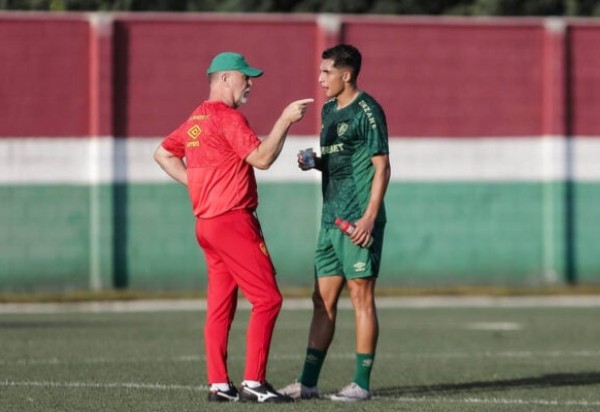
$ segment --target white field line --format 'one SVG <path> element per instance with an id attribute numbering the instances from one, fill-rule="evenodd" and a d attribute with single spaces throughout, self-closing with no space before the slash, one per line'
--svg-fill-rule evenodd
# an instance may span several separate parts
<path id="1" fill-rule="evenodd" d="M 572 307 L 600 307 L 600 295 L 585 295 L 581 296 L 542 296 L 522 297 L 454 296 L 450 297 L 442 296 L 418 297 L 377 297 L 377 307 L 382 308 L 408 308 L 412 309 L 445 308 L 549 308 Z M 206 311 L 206 301 L 202 299 L 183 299 L 181 300 L 147 300 L 100 302 L 57 303 L 8 303 L 0 304 L 0 314 L 63 313 L 91 313 L 158 312 L 181 311 Z M 283 310 L 312 310 L 312 304 L 310 299 L 298 298 L 285 298 L 283 305 Z M 340 309 L 352 309 L 351 302 L 347 299 L 341 299 L 338 305 Z M 250 309 L 249 303 L 242 299 L 237 306 L 242 310 Z"/>
<path id="2" fill-rule="evenodd" d="M 474 359 L 497 358 L 512 359 L 535 358 L 600 358 L 600 350 L 579 350 L 575 351 L 516 351 L 494 352 L 451 352 L 429 353 L 377 353 L 377 359 L 396 359 L 400 358 L 419 359 L 435 358 L 440 359 Z M 56 358 L 36 359 L 30 358 L 24 359 L 0 360 L 0 366 L 35 366 L 39 365 L 56 366 L 79 364 L 125 364 L 195 362 L 206 362 L 206 357 L 198 355 L 188 355 L 169 358 L 140 358 L 136 359 L 102 358 L 62 359 Z M 272 354 L 269 360 L 276 361 L 302 360 L 305 356 L 301 354 Z M 329 354 L 328 359 L 346 360 L 355 358 L 355 353 L 345 353 Z M 244 359 L 245 355 L 238 355 L 230 354 L 228 359 Z"/>
<path id="3" fill-rule="evenodd" d="M 463 327 L 468 330 L 494 331 L 518 331 L 523 329 L 523 326 L 521 324 L 514 322 L 472 322 L 467 324 Z"/>
<path id="4" fill-rule="evenodd" d="M 116 382 L 112 383 L 88 382 L 67 382 L 45 381 L 12 381 L 6 380 L 0 382 L 0 386 L 9 387 L 32 387 L 55 388 L 73 388 L 96 389 L 113 389 L 117 388 L 130 389 L 151 390 L 172 391 L 170 390 L 201 391 L 208 391 L 208 386 L 194 386 L 167 384 L 147 383 L 125 382 L 120 383 Z"/>
<path id="5" fill-rule="evenodd" d="M 28 381 L 17 381 L 5 380 L 0 382 L 0 387 L 24 387 L 55 388 L 80 389 L 128 389 L 147 390 L 170 391 L 190 391 L 199 392 L 208 390 L 207 386 L 199 386 L 130 382 L 114 383 L 84 382 Z M 506 405 L 530 405 L 553 406 L 581 406 L 585 407 L 594 406 L 600 406 L 600 401 L 572 400 L 565 400 L 527 399 L 485 398 L 474 398 L 472 397 L 460 399 L 453 398 L 399 397 L 394 398 L 388 397 L 375 396 L 374 399 L 379 399 L 392 400 L 402 403 L 433 403 L 440 404 L 444 403 L 461 404 Z"/>

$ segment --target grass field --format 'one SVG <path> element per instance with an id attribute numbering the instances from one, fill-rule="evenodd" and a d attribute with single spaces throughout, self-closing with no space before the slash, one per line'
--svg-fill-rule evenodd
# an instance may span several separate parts
<path id="1" fill-rule="evenodd" d="M 553 305 L 551 297 L 544 300 L 545 304 L 522 304 L 521 299 L 502 305 L 470 303 L 460 298 L 432 305 L 421 299 L 405 306 L 406 299 L 388 300 L 380 308 L 381 337 L 372 378 L 373 401 L 356 404 L 339 404 L 328 400 L 300 401 L 290 405 L 208 404 L 202 337 L 204 314 L 200 307 L 162 304 L 163 308 L 148 305 L 131 310 L 104 310 L 104 306 L 59 306 L 47 311 L 0 311 L 0 411 L 201 411 L 212 410 L 235 411 L 281 410 L 300 411 L 528 411 L 600 411 L 600 305 L 573 304 Z M 269 380 L 278 388 L 297 377 L 305 348 L 310 312 L 303 303 L 299 308 L 283 310 L 277 324 L 268 372 Z M 335 340 L 325 364 L 320 386 L 322 392 L 330 393 L 349 382 L 353 375 L 354 332 L 352 312 L 345 305 L 340 314 Z M 245 327 L 249 312 L 243 308 L 238 313 L 233 329 L 230 350 L 230 372 L 238 384 L 243 370 Z"/>

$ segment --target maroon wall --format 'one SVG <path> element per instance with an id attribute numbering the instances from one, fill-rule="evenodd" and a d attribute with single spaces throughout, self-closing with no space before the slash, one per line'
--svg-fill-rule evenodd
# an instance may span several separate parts
<path id="1" fill-rule="evenodd" d="M 545 19 L 467 19 L 340 16 L 340 31 L 330 32 L 315 15 L 123 14 L 110 15 L 21 13 L 0 13 L 0 136 L 83 136 L 94 135 L 150 137 L 163 136 L 177 126 L 208 93 L 205 71 L 213 54 L 230 49 L 245 54 L 250 63 L 265 70 L 265 75 L 257 80 L 248 105 L 241 107 L 259 134 L 266 134 L 285 105 L 293 100 L 313 96 L 317 101 L 305 120 L 292 128 L 292 134 L 318 134 L 320 104 L 324 98 L 317 82 L 319 58 L 322 48 L 341 41 L 357 45 L 363 53 L 364 63 L 359 85 L 379 99 L 387 111 L 391 136 L 423 137 L 535 136 L 549 134 L 600 135 L 600 23 L 588 20 L 560 20 L 567 29 L 549 27 Z M 98 26 L 98 15 L 105 20 Z"/>
<path id="2" fill-rule="evenodd" d="M 0 136 L 82 136 L 88 133 L 88 119 L 89 85 L 88 81 L 89 63 L 88 55 L 89 29 L 87 21 L 69 18 L 57 19 L 49 19 L 33 17 L 6 18 L 4 13 L 0 16 Z"/>
<path id="3" fill-rule="evenodd" d="M 571 122 L 571 134 L 578 136 L 600 136 L 600 25 L 583 23 L 571 25 L 569 33 L 571 47 L 569 55 L 569 82 L 570 86 L 569 103 Z"/>
<path id="4" fill-rule="evenodd" d="M 256 80 L 248 104 L 241 109 L 247 114 L 252 126 L 261 133 L 267 133 L 285 105 L 293 100 L 313 96 L 316 88 L 314 48 L 316 31 L 313 20 L 302 19 L 206 19 L 178 19 L 157 17 L 150 19 L 120 18 L 117 22 L 115 36 L 116 76 L 116 136 L 153 136 L 166 134 L 186 118 L 188 113 L 208 95 L 208 85 L 205 72 L 212 57 L 222 51 L 237 51 L 245 55 L 251 64 L 264 70 L 265 74 Z M 316 111 L 312 110 L 313 119 L 294 126 L 294 133 L 314 134 Z"/>
<path id="5" fill-rule="evenodd" d="M 345 40 L 358 46 L 363 52 L 365 65 L 361 83 L 367 89 L 372 90 L 390 112 L 389 125 L 393 135 L 450 137 L 479 136 L 530 136 L 540 134 L 542 83 L 542 42 L 543 28 L 538 25 L 492 25 L 485 23 L 449 23 L 439 20 L 418 23 L 409 21 L 378 21 L 367 23 L 356 20 L 349 23 L 345 31 Z"/>

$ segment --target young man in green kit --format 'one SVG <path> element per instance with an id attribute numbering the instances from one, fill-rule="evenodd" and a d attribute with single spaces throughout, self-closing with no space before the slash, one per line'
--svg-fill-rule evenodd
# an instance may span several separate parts
<path id="1" fill-rule="evenodd" d="M 385 114 L 380 105 L 368 94 L 358 89 L 357 79 L 361 66 L 361 54 L 354 46 L 342 44 L 323 51 L 320 67 L 319 81 L 328 99 L 322 110 L 322 127 L 320 137 L 321 157 L 315 157 L 315 168 L 322 172 L 323 209 L 315 259 L 315 286 L 313 296 L 313 312 L 303 370 L 298 380 L 282 389 L 280 393 L 296 398 L 313 398 L 319 396 L 317 384 L 321 369 L 334 334 L 338 300 L 343 287 L 347 285 L 355 313 L 356 341 L 356 366 L 353 381 L 330 398 L 336 401 L 358 401 L 371 399 L 370 379 L 379 331 L 374 294 L 376 280 L 380 267 L 384 228 L 386 220 L 384 198 L 390 177 L 388 138 Z M 353 222 L 356 228 L 349 237 L 335 226 L 336 217 Z M 305 171 L 310 168 L 299 155 L 299 167 Z M 372 237 L 374 243 L 366 248 Z"/>

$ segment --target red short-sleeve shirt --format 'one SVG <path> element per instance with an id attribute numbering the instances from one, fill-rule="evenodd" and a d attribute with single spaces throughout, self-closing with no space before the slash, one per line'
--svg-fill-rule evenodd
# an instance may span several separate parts
<path id="1" fill-rule="evenodd" d="M 258 204 L 257 187 L 253 168 L 244 159 L 260 144 L 260 140 L 250 127 L 246 118 L 241 112 L 221 102 L 206 101 L 196 108 L 187 120 L 163 140 L 162 146 L 177 157 L 184 158 L 187 168 L 188 187 L 194 214 L 201 218 L 211 218 L 232 210 L 245 209 L 255 209 Z"/>

